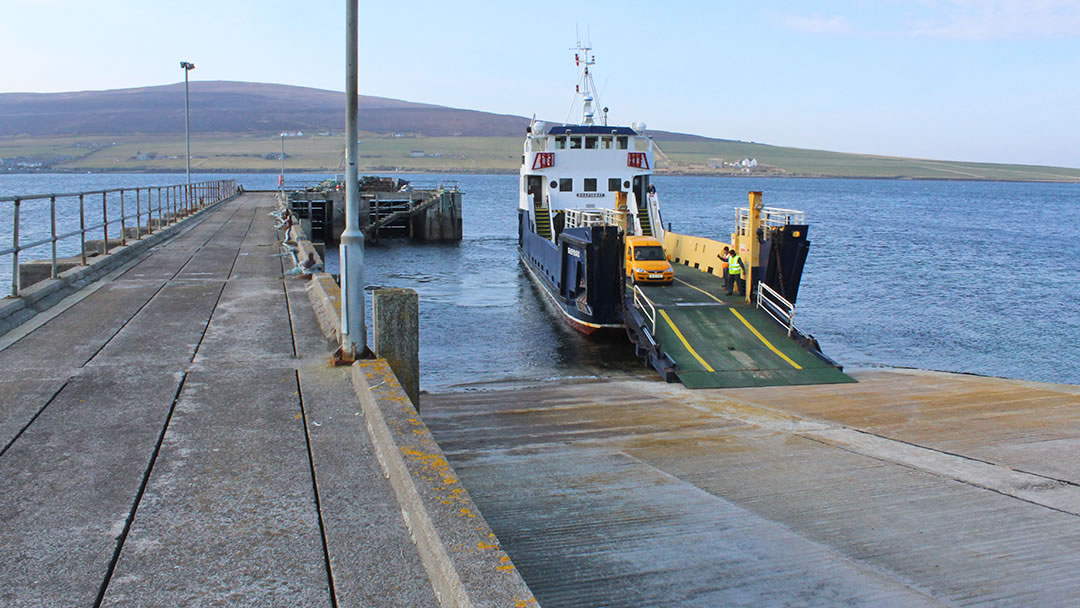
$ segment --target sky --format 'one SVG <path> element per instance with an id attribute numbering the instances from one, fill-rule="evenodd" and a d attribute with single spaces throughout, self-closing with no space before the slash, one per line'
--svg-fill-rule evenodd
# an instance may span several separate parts
<path id="1" fill-rule="evenodd" d="M 600 105 L 609 107 L 612 124 L 646 123 L 649 128 L 801 148 L 921 158 L 1080 167 L 1080 0 L 846 0 L 802 1 L 657 0 L 507 2 L 486 0 L 375 2 L 360 0 L 360 94 L 576 123 L 581 112 L 571 112 L 577 75 L 571 49 L 579 39 L 592 46 Z M 168 84 L 184 80 L 180 60 L 196 63 L 191 79 L 266 82 L 344 91 L 345 1 L 187 0 L 182 3 L 135 0 L 4 0 L 0 15 L 0 93 L 98 90 Z"/>

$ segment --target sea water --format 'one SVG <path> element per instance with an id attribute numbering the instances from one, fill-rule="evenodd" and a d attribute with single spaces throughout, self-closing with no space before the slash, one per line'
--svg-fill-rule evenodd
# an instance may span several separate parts
<path id="1" fill-rule="evenodd" d="M 811 244 L 796 308 L 795 325 L 816 337 L 826 353 L 847 367 L 896 366 L 963 372 L 1080 385 L 1080 185 L 953 181 L 682 177 L 655 176 L 664 221 L 677 232 L 729 240 L 736 207 L 747 205 L 747 191 L 763 191 L 765 205 L 805 211 Z M 441 391 L 534 380 L 617 375 L 648 375 L 624 337 L 587 338 L 565 327 L 521 269 L 516 252 L 517 175 L 401 175 L 420 186 L 454 181 L 464 190 L 464 238 L 459 244 L 425 244 L 387 241 L 367 247 L 365 277 L 368 287 L 408 287 L 418 291 L 420 303 L 422 389 Z M 183 181 L 179 175 L 34 175 L 0 175 L 0 195 L 173 184 Z M 192 181 L 233 178 L 249 189 L 276 188 L 277 175 L 198 175 Z M 11 242 L 10 204 L 0 204 L 0 250 Z M 24 211 L 21 235 L 49 233 L 41 215 L 31 217 Z M 0 256 L 0 285 L 10 283 L 10 257 Z M 303 175 L 302 179 L 317 181 L 323 175 Z"/>

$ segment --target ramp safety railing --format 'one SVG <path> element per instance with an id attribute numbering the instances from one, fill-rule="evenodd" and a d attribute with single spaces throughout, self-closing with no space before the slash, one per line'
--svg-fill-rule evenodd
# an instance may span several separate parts
<path id="1" fill-rule="evenodd" d="M 22 253 L 49 245 L 51 262 L 50 279 L 58 277 L 58 255 L 78 255 L 80 265 L 86 265 L 88 254 L 88 238 L 101 237 L 101 254 L 108 254 L 113 247 L 126 246 L 129 238 L 137 240 L 163 228 L 203 208 L 236 194 L 235 180 L 214 180 L 196 183 L 165 186 L 123 188 L 67 193 L 32 194 L 0 197 L 0 227 L 5 216 L 10 214 L 11 246 L 0 249 L 0 257 L 10 256 L 11 297 L 20 297 L 20 258 Z M 79 238 L 78 249 L 65 239 Z M 23 241 L 24 229 L 31 240 Z M 118 231 L 110 240 L 110 229 Z M 30 203 L 24 211 L 23 203 Z"/>
<path id="2" fill-rule="evenodd" d="M 794 315 L 794 304 L 782 297 L 779 293 L 762 282 L 758 282 L 755 291 L 755 306 L 762 310 L 782 326 L 786 328 L 788 337 L 791 337 L 795 330 L 793 319 Z"/>
<path id="3" fill-rule="evenodd" d="M 633 288 L 634 292 L 634 306 L 650 321 L 650 335 L 655 337 L 656 333 L 656 309 L 654 305 L 644 294 L 636 284 Z"/>

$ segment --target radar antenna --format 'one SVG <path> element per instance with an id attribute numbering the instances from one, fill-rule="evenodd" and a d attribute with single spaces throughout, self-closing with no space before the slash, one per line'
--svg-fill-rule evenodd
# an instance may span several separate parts
<path id="1" fill-rule="evenodd" d="M 575 92 L 583 96 L 582 111 L 582 125 L 595 125 L 593 103 L 598 101 L 595 96 L 596 89 L 592 74 L 589 68 L 595 64 L 595 56 L 591 55 L 592 48 L 587 43 L 583 44 L 579 38 L 576 47 L 569 49 L 575 52 L 575 65 L 583 70 Z"/>

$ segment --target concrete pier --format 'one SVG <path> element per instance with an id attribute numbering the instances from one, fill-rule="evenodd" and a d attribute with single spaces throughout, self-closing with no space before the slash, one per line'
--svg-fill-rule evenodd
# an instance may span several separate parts
<path id="1" fill-rule="evenodd" d="M 315 282 L 286 279 L 272 212 L 278 206 L 273 194 L 248 194 L 184 221 L 176 237 L 145 252 L 101 281 L 0 338 L 0 606 L 176 606 L 199 605 L 316 606 L 461 606 L 474 589 L 510 589 L 521 602 L 533 601 L 514 570 L 495 540 L 467 572 L 459 561 L 422 555 L 414 543 L 416 521 L 405 522 L 403 507 L 375 453 L 398 453 L 394 443 L 375 445 L 348 369 L 330 367 L 328 342 L 319 329 L 305 288 Z M 459 528 L 491 534 L 481 518 L 430 517 L 430 505 L 410 502 L 412 519 L 438 521 L 423 546 L 454 555 L 438 543 Z M 408 402 L 392 378 L 379 387 L 386 399 Z M 437 595 L 445 588 L 458 594 L 453 598 Z"/>

